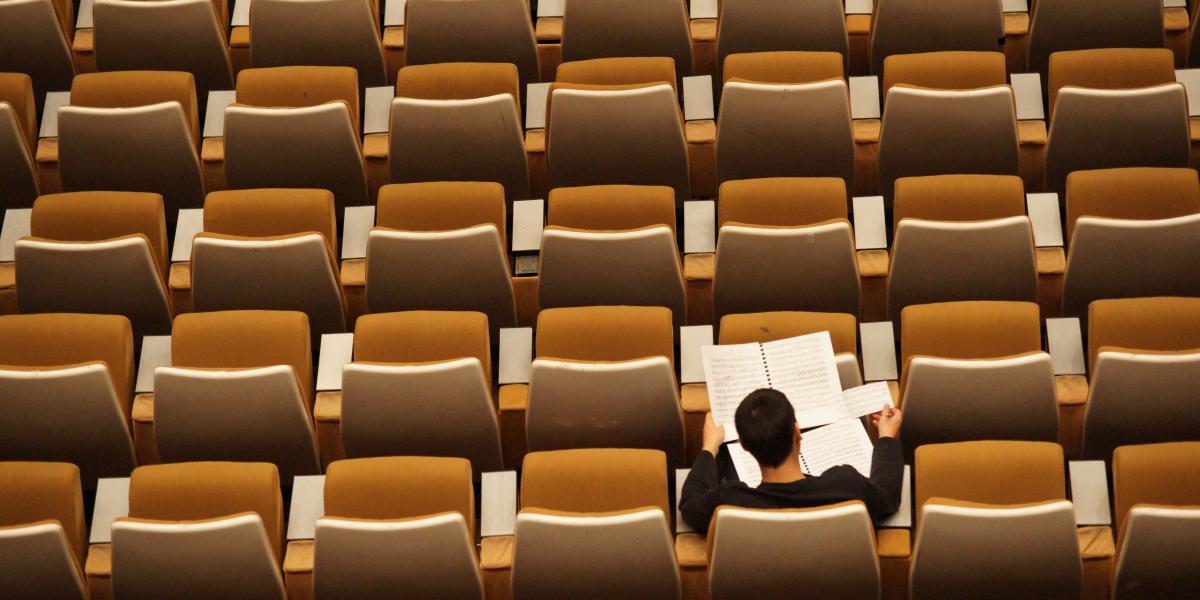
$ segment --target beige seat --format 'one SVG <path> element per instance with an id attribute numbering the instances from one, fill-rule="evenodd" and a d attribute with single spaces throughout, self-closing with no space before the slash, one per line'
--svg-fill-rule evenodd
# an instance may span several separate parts
<path id="1" fill-rule="evenodd" d="M 359 83 L 366 87 L 388 85 L 376 3 L 357 0 L 263 0 L 255 4 L 250 19 L 250 59 L 253 67 L 312 66 L 350 67 L 357 70 Z"/>
<path id="2" fill-rule="evenodd" d="M 197 151 L 199 135 L 196 89 L 191 74 L 182 72 L 148 71 L 115 72 L 83 74 L 73 80 L 70 105 L 59 109 L 59 169 L 64 191 L 141 191 L 162 194 L 169 221 L 174 222 L 179 208 L 200 208 L 203 203 L 204 190 Z"/>
<path id="3" fill-rule="evenodd" d="M 984 439 L 1003 440 L 1056 441 L 1059 429 L 1054 372 L 1049 354 L 1041 350 L 1039 307 L 1027 302 L 998 302 L 976 301 L 906 306 L 901 315 L 903 370 L 902 396 L 905 415 L 904 445 L 909 454 L 923 444 Z"/>
<path id="4" fill-rule="evenodd" d="M 440 182 L 387 185 L 380 189 L 376 224 L 367 237 L 367 303 L 373 313 L 412 310 L 465 310 L 485 313 L 495 340 L 498 328 L 516 324 L 516 308 L 506 249 L 504 192 L 499 183 Z"/>
<path id="5" fill-rule="evenodd" d="M 42 196 L 35 203 L 31 217 L 31 236 L 17 240 L 15 250 L 18 307 L 22 313 L 47 312 L 71 312 L 124 315 L 132 322 L 135 337 L 166 334 L 170 330 L 172 313 L 166 291 L 167 249 L 162 197 L 156 194 L 129 192 L 78 192 Z"/>
<path id="6" fill-rule="evenodd" d="M 729 56 L 737 54 L 790 51 L 829 52 L 837 53 L 842 64 L 846 64 L 848 53 L 848 41 L 843 4 L 837 0 L 819 0 L 800 3 L 787 0 L 754 1 L 750 0 L 726 0 L 720 3 L 717 36 L 716 81 L 726 81 L 722 70 Z"/>
<path id="7" fill-rule="evenodd" d="M 309 330 L 303 313 L 279 311 L 230 311 L 180 315 L 173 324 L 171 366 L 155 369 L 154 434 L 162 462 L 181 462 L 199 460 L 234 460 L 272 462 L 288 485 L 295 475 L 312 475 L 320 472 L 311 414 L 313 388 Z"/>
<path id="8" fill-rule="evenodd" d="M 38 194 L 39 186 L 33 151 L 37 138 L 37 111 L 32 79 L 24 73 L 0 73 L 0 209 L 30 207 Z"/>
<path id="9" fill-rule="evenodd" d="M 920 0 L 877 0 L 871 21 L 870 50 L 872 73 L 882 74 L 885 59 L 892 55 L 939 51 L 1002 51 L 1005 35 L 1004 22 L 1001 3 L 996 0 L 978 0 L 931 3 Z"/>
<path id="10" fill-rule="evenodd" d="M 1200 296 L 1200 286 L 1193 275 L 1200 267 L 1200 245 L 1200 183 L 1195 170 L 1188 168 L 1123 168 L 1073 172 L 1067 178 L 1067 232 L 1070 242 L 1063 285 L 1063 308 L 1066 315 L 1083 316 L 1091 303 L 1097 299 L 1151 296 Z"/>
<path id="11" fill-rule="evenodd" d="M 1163 4 L 1154 0 L 1050 0 L 1033 2 L 1028 41 L 1028 71 L 1046 73 L 1051 55 L 1061 51 L 1095 48 L 1160 48 L 1164 47 Z"/>
<path id="12" fill-rule="evenodd" d="M 1186 93 L 1182 84 L 1171 83 L 1153 87 L 1117 90 L 1088 89 L 1076 87 L 1063 87 L 1057 94 L 1051 119 L 1046 155 L 1045 189 L 1063 195 L 1068 174 L 1079 170 L 1142 166 L 1153 167 L 1184 167 L 1188 165 L 1190 142 Z"/>
<path id="13" fill-rule="evenodd" d="M 846 189 L 854 189 L 854 144 L 848 92 L 845 82 L 841 79 L 801 85 L 772 85 L 735 81 L 727 82 L 723 93 L 717 131 L 717 179 L 720 184 L 729 180 L 774 177 L 838 177 L 844 179 Z"/>
<path id="14" fill-rule="evenodd" d="M 684 287 L 674 228 L 675 208 L 670 188 L 659 186 L 625 186 L 609 185 L 553 189 L 549 196 L 547 226 L 542 235 L 540 262 L 539 298 L 541 308 L 605 305 L 659 306 L 671 309 L 676 323 L 683 323 L 685 315 Z"/>
<path id="15" fill-rule="evenodd" d="M 528 2 L 524 0 L 411 0 L 406 4 L 405 35 L 405 59 L 407 65 L 465 62 L 498 63 L 516 65 L 522 84 L 540 81 L 538 52 Z"/>
<path id="16" fill-rule="evenodd" d="M 7 0 L 0 5 L 0 71 L 28 74 L 33 80 L 35 95 L 40 107 L 47 92 L 69 90 L 75 73 L 75 67 L 70 46 L 70 37 L 75 21 L 70 13 L 71 2 L 57 3 L 53 0 Z M 57 10 L 60 5 L 67 10 L 61 13 Z"/>
<path id="17" fill-rule="evenodd" d="M 758 510 L 724 507 L 716 512 L 712 528 L 708 574 L 710 595 L 714 600 L 745 598 L 784 598 L 801 590 L 816 597 L 871 600 L 880 598 L 880 569 L 876 554 L 873 524 L 862 502 L 845 502 L 827 507 L 790 510 Z"/>
<path id="18" fill-rule="evenodd" d="M 845 182 L 836 178 L 776 178 L 725 182 L 721 187 L 717 213 L 719 230 L 713 286 L 713 304 L 718 319 L 727 314 L 787 310 L 804 310 L 859 314 L 859 281 L 852 229 L 847 219 Z"/>
<path id="19" fill-rule="evenodd" d="M 1139 298 L 1122 300 L 1099 300 L 1091 304 L 1089 312 L 1089 353 L 1091 360 L 1089 396 L 1083 434 L 1083 454 L 1088 458 L 1107 459 L 1115 447 L 1132 444 L 1195 440 L 1200 421 L 1196 416 L 1194 387 L 1200 379 L 1200 340 L 1197 336 L 1197 298 Z"/>
<path id="20" fill-rule="evenodd" d="M 684 434 L 673 357 L 673 331 L 667 310 L 657 307 L 599 306 L 542 310 L 538 318 L 536 357 L 530 377 L 526 430 L 529 451 L 598 447 L 654 448 L 665 452 L 672 465 L 681 466 L 684 461 Z"/>
<path id="21" fill-rule="evenodd" d="M 666 461 L 661 451 L 622 449 L 585 449 L 532 453 L 525 457 L 520 494 L 521 510 L 517 520 L 512 565 L 513 595 L 516 599 L 582 597 L 601 599 L 644 598 L 679 598 L 680 582 L 667 518 Z"/>
<path id="22" fill-rule="evenodd" d="M 98 0 L 93 8 L 94 32 L 94 52 L 97 67 L 103 71 L 146 70 L 183 71 L 193 74 L 199 101 L 205 102 L 209 91 L 231 89 L 234 83 L 226 35 L 228 20 L 211 0 L 168 0 L 156 2 L 143 2 L 132 0 Z"/>
<path id="23" fill-rule="evenodd" d="M 365 315 L 356 324 L 354 362 L 344 367 L 342 398 L 342 442 L 348 457 L 379 456 L 443 456 L 468 458 L 477 473 L 504 469 L 496 405 L 492 397 L 491 347 L 486 315 L 478 312 L 414 311 Z M 452 422 L 445 419 L 448 414 L 454 415 Z"/>
<path id="24" fill-rule="evenodd" d="M 581 89 L 559 88 L 552 90 L 548 117 L 547 152 L 551 182 L 554 188 L 607 184 L 660 185 L 673 187 L 677 204 L 690 198 L 688 158 L 680 109 L 674 88 L 664 83 L 629 89 Z M 603 4 L 606 11 L 615 10 L 609 5 L 588 0 L 572 5 Z"/>
<path id="25" fill-rule="evenodd" d="M 339 213 L 342 207 L 369 204 L 364 163 L 359 134 L 359 100 L 358 79 L 353 69 L 346 67 L 280 67 L 269 69 L 246 69 L 239 74 L 236 94 L 237 104 L 226 108 L 224 148 L 226 178 L 231 189 L 266 188 L 301 188 L 324 189 L 333 192 Z M 297 0 L 280 0 L 291 4 Z"/>
<path id="26" fill-rule="evenodd" d="M 1093 89 L 1108 89 L 1112 90 L 1150 87 L 1175 82 L 1174 53 L 1166 48 L 1156 47 L 1152 48 L 1104 48 L 1055 52 L 1049 59 L 1046 82 L 1049 111 L 1053 114 L 1058 94 L 1061 89 L 1069 86 Z"/>
<path id="27" fill-rule="evenodd" d="M 1191 574 L 1200 557 L 1195 541 L 1200 531 L 1200 444 L 1190 442 L 1121 447 L 1114 452 L 1112 465 L 1115 510 L 1119 535 L 1119 552 L 1114 581 L 1114 597 L 1123 600 L 1175 597 L 1184 597 L 1192 593 L 1193 585 Z"/>
<path id="28" fill-rule="evenodd" d="M 949 174 L 983 174 L 1016 175 L 1018 168 L 1017 126 L 1012 88 L 1001 86 L 970 90 L 935 90 L 896 86 L 887 91 L 879 143 L 879 170 L 881 190 L 886 198 L 892 198 L 895 181 L 903 177 Z"/>
<path id="29" fill-rule="evenodd" d="M 190 597 L 202 592 L 207 597 L 250 600 L 285 597 L 280 565 L 283 530 L 283 514 L 279 475 L 273 465 L 262 463 L 198 462 L 140 467 L 133 472 L 129 486 L 129 516 L 117 519 L 112 528 L 111 572 L 114 597 L 134 600 L 170 597 Z"/>
<path id="30" fill-rule="evenodd" d="M 970 441 L 966 442 L 924 445 L 916 450 L 914 489 L 916 525 L 919 537 L 926 513 L 922 509 L 931 498 L 992 505 L 1017 505 L 1066 500 L 1065 464 L 1062 448 L 1055 443 L 1022 441 Z"/>
<path id="31" fill-rule="evenodd" d="M 692 44 L 686 5 L 676 0 L 573 0 L 564 7 L 562 30 L 562 60 L 566 62 L 608 57 L 668 57 L 674 59 L 676 71 L 681 77 L 692 74 Z"/>
<path id="32" fill-rule="evenodd" d="M 214 192 L 207 197 L 204 214 L 204 231 L 194 238 L 191 260 L 192 297 L 196 311 L 243 310 L 293 310 L 306 313 L 313 335 L 346 331 L 344 304 L 337 261 L 337 222 L 332 194 L 325 190 L 285 189 L 260 189 Z"/>
<path id="33" fill-rule="evenodd" d="M 762 343 L 825 331 L 829 332 L 842 387 L 846 389 L 861 386 L 863 381 L 857 358 L 857 319 L 851 314 L 786 311 L 734 314 L 725 315 L 719 320 L 720 327 L 718 343 L 724 345 L 758 342 Z"/>
<path id="34" fill-rule="evenodd" d="M 958 51 L 946 50 L 942 51 L 890 55 L 885 59 L 882 77 L 882 90 L 885 96 L 890 89 L 898 85 L 944 90 L 965 90 L 1007 85 L 1008 79 L 1005 55 L 997 51 Z"/>
<path id="35" fill-rule="evenodd" d="M 135 459 L 129 424 L 133 374 L 134 340 L 128 319 L 114 315 L 42 314 L 0 316 L 0 394 L 5 406 L 0 412 L 0 459 L 64 461 L 77 466 L 85 488 L 94 489 L 98 477 L 125 477 L 135 467 Z"/>
<path id="36" fill-rule="evenodd" d="M 325 516 L 316 522 L 313 564 L 313 582 L 316 598 L 374 598 L 399 597 L 425 599 L 450 598 L 483 598 L 482 580 L 473 545 L 474 513 L 470 465 L 463 459 L 419 457 L 387 457 L 336 461 L 330 465 L 324 488 Z"/>
<path id="37" fill-rule="evenodd" d="M 50 600 L 86 600 L 89 596 L 84 582 L 82 569 L 86 528 L 79 470 L 71 464 L 50 462 L 0 462 L 0 485 L 5 491 L 0 500 L 0 581 L 4 582 L 5 594 L 15 598 L 36 598 Z"/>
<path id="38" fill-rule="evenodd" d="M 903 178 L 897 181 L 894 208 L 894 239 L 888 279 L 888 308 L 891 319 L 896 320 L 905 306 L 955 300 L 1012 300 L 1035 301 L 1037 297 L 1037 272 L 1031 223 L 1024 211 L 1025 198 L 1021 179 L 1015 176 L 952 175 L 944 176 Z"/>

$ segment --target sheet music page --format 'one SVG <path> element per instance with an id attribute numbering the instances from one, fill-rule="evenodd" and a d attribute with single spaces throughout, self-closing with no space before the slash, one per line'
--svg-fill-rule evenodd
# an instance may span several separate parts
<path id="1" fill-rule="evenodd" d="M 873 450 L 873 446 L 861 421 L 857 419 L 846 419 L 809 431 L 802 434 L 800 450 L 802 458 L 802 466 L 807 466 L 806 472 L 811 475 L 820 475 L 830 468 L 839 465 L 851 465 L 863 475 L 869 478 Z"/>
<path id="2" fill-rule="evenodd" d="M 733 345 L 703 346 L 701 351 L 713 419 L 716 424 L 725 426 L 726 440 L 738 439 L 734 423 L 734 414 L 741 401 L 751 392 L 758 389 L 768 387 L 766 371 L 759 343 Z"/>
<path id="3" fill-rule="evenodd" d="M 735 442 L 726 444 L 739 479 L 751 488 L 757 487 L 761 483 L 762 477 L 760 468 L 755 458 L 738 443 Z"/>
<path id="4" fill-rule="evenodd" d="M 762 344 L 772 387 L 784 393 L 795 407 L 797 422 L 801 428 L 814 427 L 834 422 L 842 417 L 842 391 L 829 333 L 825 331 Z"/>
<path id="5" fill-rule="evenodd" d="M 884 405 L 894 407 L 892 396 L 886 382 L 876 382 L 842 391 L 842 418 L 857 418 L 880 411 Z"/>

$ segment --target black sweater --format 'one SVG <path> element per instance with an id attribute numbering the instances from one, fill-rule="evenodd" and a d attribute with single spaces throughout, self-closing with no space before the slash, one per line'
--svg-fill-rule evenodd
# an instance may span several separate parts
<path id="1" fill-rule="evenodd" d="M 697 531 L 706 532 L 717 507 L 724 505 L 752 508 L 799 508 L 819 506 L 854 500 L 862 500 L 873 519 L 896 512 L 900 503 L 904 463 L 901 444 L 896 438 L 880 437 L 874 446 L 870 478 L 864 477 L 851 466 L 843 465 L 830 468 L 818 476 L 811 476 L 789 483 L 763 483 L 754 489 L 735 479 L 721 480 L 716 456 L 704 450 L 697 457 L 681 491 L 680 510 L 685 521 Z"/>

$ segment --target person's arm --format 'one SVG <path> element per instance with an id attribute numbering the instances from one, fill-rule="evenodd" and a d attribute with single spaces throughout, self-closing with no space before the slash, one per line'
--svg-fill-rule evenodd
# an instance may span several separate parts
<path id="1" fill-rule="evenodd" d="M 902 447 L 898 438 L 902 417 L 901 410 L 884 405 L 882 412 L 872 416 L 872 420 L 876 425 L 879 435 L 873 450 L 871 471 L 866 501 L 871 515 L 887 515 L 893 513 L 899 508 L 902 490 L 904 465 Z"/>
<path id="2" fill-rule="evenodd" d="M 710 413 L 706 418 L 703 433 L 703 449 L 696 458 L 680 493 L 679 509 L 685 521 L 697 531 L 706 532 L 710 521 L 720 503 L 720 476 L 716 458 L 716 454 L 724 440 L 724 431 L 722 427 L 716 426 Z"/>

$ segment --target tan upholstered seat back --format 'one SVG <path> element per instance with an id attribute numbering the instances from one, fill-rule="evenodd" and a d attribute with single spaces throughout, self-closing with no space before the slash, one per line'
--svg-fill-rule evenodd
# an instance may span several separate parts
<path id="1" fill-rule="evenodd" d="M 1025 195 L 1022 179 L 1014 175 L 939 175 L 941 176 L 907 177 L 896 180 L 893 204 L 893 226 L 898 226 L 901 220 L 909 218 L 937 221 L 978 221 L 1025 215 Z"/>
<path id="2" fill-rule="evenodd" d="M 550 190 L 546 225 L 578 229 L 607 231 L 635 229 L 659 225 L 667 225 L 675 235 L 675 206 L 673 189 L 663 186 L 611 185 L 582 186 Z"/>
<path id="3" fill-rule="evenodd" d="M 919 527 L 921 510 L 928 499 L 937 498 L 994 504 L 1015 504 L 1066 499 L 1063 450 L 1057 443 L 1018 441 L 972 441 L 921 446 L 915 453 L 915 508 Z"/>
<path id="4" fill-rule="evenodd" d="M 0 101 L 10 104 L 13 111 L 26 148 L 33 150 L 38 136 L 37 124 L 38 120 L 33 82 L 29 75 L 22 73 L 0 73 Z"/>
<path id="5" fill-rule="evenodd" d="M 692 48 L 687 9 L 684 3 L 678 0 L 579 0 L 568 3 L 563 13 L 562 60 L 566 62 L 596 58 L 628 56 L 670 57 L 674 60 L 676 73 L 680 76 L 690 75 L 692 71 Z M 617 31 L 621 32 L 620 37 L 612 34 Z"/>
<path id="6" fill-rule="evenodd" d="M 62 91 L 70 88 L 75 69 L 69 41 L 65 36 L 74 23 L 70 13 L 59 15 L 53 0 L 13 0 L 0 5 L 0 55 L 5 56 L 5 71 L 25 73 L 32 77 L 36 96 L 40 98 L 48 91 Z M 67 2 L 64 7 L 72 7 L 71 3 Z"/>
<path id="7" fill-rule="evenodd" d="M 79 469 L 72 464 L 53 462 L 0 462 L 0 487 L 6 491 L 0 495 L 0 528 L 49 520 L 57 521 L 63 528 L 76 561 L 82 567 L 86 551 L 86 527 Z"/>
<path id="8" fill-rule="evenodd" d="M 328 466 L 324 491 L 325 515 L 332 517 L 390 520 L 426 516 L 450 511 L 460 513 L 466 521 L 470 532 L 474 533 L 474 495 L 471 466 L 467 460 L 459 458 L 421 457 L 379 457 L 335 461 Z"/>
<path id="9" fill-rule="evenodd" d="M 1182 506 L 1200 506 L 1200 442 L 1175 442 L 1170 443 L 1124 446 L 1116 449 L 1112 457 L 1114 509 L 1118 536 L 1124 536 L 1126 518 L 1130 509 L 1139 504 Z"/>
<path id="10" fill-rule="evenodd" d="M 1039 309 L 1037 304 L 1029 302 L 985 301 L 964 301 L 908 306 L 902 311 L 900 325 L 902 363 L 907 363 L 913 356 L 927 356 L 957 359 L 997 358 L 1042 350 Z"/>
<path id="11" fill-rule="evenodd" d="M 1047 80 L 1048 109 L 1053 114 L 1058 93 L 1063 87 L 1070 86 L 1095 89 L 1127 89 L 1147 87 L 1171 83 L 1176 80 L 1174 69 L 1174 55 L 1170 50 L 1163 48 L 1127 48 L 1110 47 L 1095 49 L 1057 52 L 1050 56 Z"/>
<path id="12" fill-rule="evenodd" d="M 309 66 L 286 66 L 282 67 L 245 69 L 239 73 L 236 85 L 236 100 L 238 104 L 262 107 L 310 107 L 336 100 L 345 101 L 349 107 L 352 123 L 359 123 L 359 84 L 357 71 L 349 67 Z"/>
<path id="13" fill-rule="evenodd" d="M 520 506 L 524 509 L 532 508 L 581 513 L 606 512 L 653 506 L 662 509 L 665 516 L 670 514 L 667 500 L 666 457 L 662 451 L 638 449 L 576 449 L 544 452 L 531 452 L 525 456 L 520 493 Z"/>
<path id="14" fill-rule="evenodd" d="M 871 22 L 870 42 L 870 54 L 872 73 L 882 75 L 885 59 L 892 55 L 948 50 L 969 51 L 1001 51 L 1004 38 L 1004 24 L 1001 3 L 996 0 L 973 0 L 930 4 L 922 0 L 877 0 Z"/>
<path id="15" fill-rule="evenodd" d="M 857 319 L 853 314 L 786 311 L 773 312 L 733 314 L 724 315 L 720 322 L 719 344 L 739 344 L 757 342 L 762 343 L 824 331 L 830 332 L 834 354 L 857 354 Z"/>
<path id="16" fill-rule="evenodd" d="M 383 86 L 387 84 L 386 69 L 375 3 L 352 0 L 307 0 L 301 3 L 290 0 L 264 0 L 252 10 L 250 26 L 254 34 L 250 39 L 251 63 L 257 67 L 276 67 L 288 65 L 323 65 L 351 67 L 357 70 L 359 78 L 364 86 Z"/>
<path id="17" fill-rule="evenodd" d="M 432 100 L 460 100 L 480 98 L 506 93 L 513 97 L 520 111 L 520 83 L 515 65 L 506 63 L 468 62 L 441 62 L 434 64 L 410 64 L 400 69 L 396 79 L 396 97 Z M 450 4 L 440 0 L 430 0 L 435 3 Z"/>
<path id="18" fill-rule="evenodd" d="M 1094 369 L 1097 355 L 1104 348 L 1139 350 L 1158 352 L 1200 349 L 1200 299 L 1175 297 L 1138 298 L 1097 300 L 1090 305 L 1088 311 L 1088 335 L 1089 373 Z"/>
<path id="19" fill-rule="evenodd" d="M 805 51 L 766 51 L 762 52 L 736 53 L 724 57 L 722 83 L 737 80 L 749 81 L 770 84 L 799 84 L 836 79 L 844 79 L 845 56 L 839 52 Z"/>
<path id="20" fill-rule="evenodd" d="M 178 102 L 182 108 L 194 145 L 199 143 L 199 125 L 197 96 L 194 78 L 190 73 L 178 71 L 118 71 L 110 72 L 81 74 L 73 80 L 71 87 L 71 105 L 94 108 L 128 108 L 151 105 L 164 102 Z"/>
<path id="21" fill-rule="evenodd" d="M 898 54 L 887 57 L 884 63 L 882 90 L 885 95 L 894 86 L 900 84 L 918 87 L 948 90 L 964 90 L 1007 85 L 1006 57 L 1000 52 L 968 51 L 939 51 L 911 54 Z"/>
<path id="22" fill-rule="evenodd" d="M 1028 72 L 1046 73 L 1052 55 L 1057 52 L 1093 48 L 1160 48 L 1164 47 L 1163 4 L 1154 0 L 1057 0 L 1049 2 L 1033 2 L 1028 41 Z"/>
<path id="23" fill-rule="evenodd" d="M 555 84 L 576 84 L 584 86 L 625 86 L 655 83 L 668 83 L 674 88 L 676 84 L 677 71 L 674 62 L 668 57 L 635 57 L 612 57 L 573 61 L 560 63 L 556 72 Z M 556 88 L 565 87 L 557 85 Z"/>
<path id="24" fill-rule="evenodd" d="M 167 257 L 167 238 L 162 196 L 150 193 L 128 192 L 73 192 L 41 196 L 36 202 L 31 218 L 31 235 L 36 238 L 68 242 L 92 242 L 108 240 L 129 235 L 140 235 L 146 238 L 161 278 L 166 281 Z"/>
<path id="25" fill-rule="evenodd" d="M 536 357 L 541 358 L 596 361 L 620 361 L 653 356 L 664 356 L 674 361 L 673 336 L 670 311 L 660 307 L 610 306 L 593 306 L 589 307 L 546 309 L 539 313 L 537 326 Z"/>
<path id="26" fill-rule="evenodd" d="M 243 238 L 259 238 L 315 232 L 323 236 L 331 258 L 336 263 L 338 252 L 337 219 L 335 213 L 333 194 L 327 190 L 311 189 L 250 189 L 213 192 L 206 197 L 203 232 Z"/>
<path id="27" fill-rule="evenodd" d="M 481 312 L 451 311 L 411 311 L 407 312 L 378 313 L 361 316 L 356 323 L 354 343 L 354 359 L 358 362 L 387 363 L 420 363 L 451 360 L 472 357 L 480 361 L 487 381 L 491 381 L 491 358 L 487 317 Z"/>
<path id="28" fill-rule="evenodd" d="M 522 84 L 540 81 L 538 53 L 527 0 L 473 0 L 459 1 L 433 0 L 414 0 L 407 4 L 405 40 L 406 64 L 411 65 L 462 62 L 486 62 L 512 65 L 519 70 Z"/>
<path id="29" fill-rule="evenodd" d="M 37 114 L 32 81 L 28 75 L 21 73 L 0 73 L 0 208 L 22 208 L 30 206 L 37 195 L 39 189 L 33 155 L 37 138 Z"/>
<path id="30" fill-rule="evenodd" d="M 1076 171 L 1068 175 L 1066 183 L 1066 231 L 1068 242 L 1073 234 L 1075 223 L 1080 217 L 1088 216 L 1118 219 L 1158 220 L 1200 213 L 1200 179 L 1193 168 L 1130 167 L 1122 168 Z"/>
<path id="31" fill-rule="evenodd" d="M 786 227 L 813 224 L 831 220 L 848 218 L 845 180 L 834 177 L 809 177 L 801 178 L 782 177 L 744 180 L 732 180 L 721 183 L 717 213 L 718 228 L 731 223 L 764 226 Z"/>
<path id="32" fill-rule="evenodd" d="M 751 0 L 727 0 L 720 3 L 717 37 L 717 81 L 726 81 L 734 75 L 729 72 L 732 63 L 730 57 L 746 53 L 775 53 L 779 51 L 802 51 L 806 53 L 834 55 L 840 72 L 848 55 L 848 40 L 843 5 L 837 0 L 821 0 L 805 2 L 782 0 L 755 1 Z"/>
<path id="33" fill-rule="evenodd" d="M 506 209 L 503 186 L 494 182 L 428 182 L 426 183 L 390 184 L 380 188 L 377 206 L 376 223 L 380 227 L 406 231 L 447 231 L 485 224 L 495 225 L 500 236 L 502 248 L 507 248 L 506 235 Z"/>

